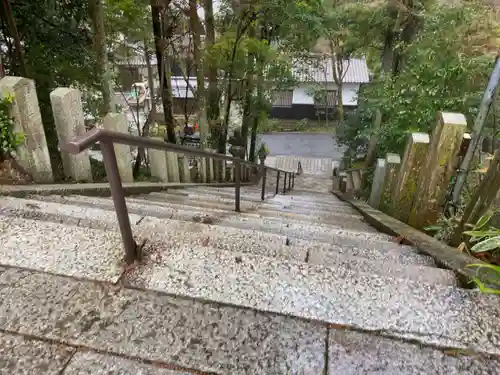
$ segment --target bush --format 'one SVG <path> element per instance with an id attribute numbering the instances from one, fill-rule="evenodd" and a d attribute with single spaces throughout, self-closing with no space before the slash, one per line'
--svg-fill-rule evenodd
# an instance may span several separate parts
<path id="1" fill-rule="evenodd" d="M 23 143 L 25 139 L 24 134 L 15 132 L 14 130 L 15 126 L 14 120 L 10 114 L 10 111 L 13 100 L 13 95 L 5 95 L 0 100 L 0 162 L 8 158 L 16 151 L 17 147 Z"/>

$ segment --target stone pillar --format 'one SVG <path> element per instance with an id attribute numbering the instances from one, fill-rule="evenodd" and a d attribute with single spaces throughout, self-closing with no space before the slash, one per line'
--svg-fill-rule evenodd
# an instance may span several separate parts
<path id="1" fill-rule="evenodd" d="M 385 161 L 385 173 L 384 182 L 382 186 L 382 191 L 380 204 L 379 209 L 385 213 L 392 214 L 393 206 L 393 201 L 395 194 L 395 190 L 401 164 L 401 159 L 399 155 L 392 153 L 387 153 Z"/>
<path id="2" fill-rule="evenodd" d="M 132 155 L 130 145 L 115 144 L 114 148 L 116 156 L 118 169 L 123 183 L 133 182 Z M 121 113 L 110 113 L 103 119 L 103 126 L 106 130 L 124 133 L 128 134 L 128 126 L 125 115 Z"/>
<path id="3" fill-rule="evenodd" d="M 34 81 L 23 77 L 6 76 L 0 80 L 0 95 L 13 95 L 13 100 L 10 113 L 13 118 L 15 123 L 14 132 L 23 134 L 25 142 L 16 149 L 16 158 L 19 163 L 33 178 L 36 183 L 53 183 L 53 177 L 52 167 L 43 125 Z"/>
<path id="4" fill-rule="evenodd" d="M 208 177 L 207 168 L 208 170 L 207 163 L 207 159 L 204 157 L 199 157 L 198 159 L 197 157 L 198 171 L 200 179 L 200 182 L 203 183 L 210 182 L 208 181 Z"/>
<path id="5" fill-rule="evenodd" d="M 180 182 L 179 165 L 178 157 L 177 153 L 170 151 L 166 153 L 167 162 L 168 180 L 170 182 Z"/>
<path id="6" fill-rule="evenodd" d="M 362 186 L 362 179 L 361 170 L 359 169 L 353 169 L 352 171 L 351 169 L 351 174 L 353 182 L 353 187 L 354 191 L 358 191 L 361 190 Z"/>
<path id="7" fill-rule="evenodd" d="M 393 213 L 394 217 L 403 222 L 407 223 L 409 218 L 411 209 L 417 192 L 417 182 L 427 155 L 430 139 L 428 133 L 412 133 L 409 137 L 404 154 L 396 186 L 394 192 L 394 208 Z"/>
<path id="8" fill-rule="evenodd" d="M 169 181 L 168 177 L 167 162 L 166 152 L 164 150 L 154 149 L 148 149 L 149 162 L 150 166 L 151 176 L 157 178 L 164 183 Z M 158 140 L 164 140 L 161 138 L 155 138 Z"/>
<path id="9" fill-rule="evenodd" d="M 187 155 L 184 155 L 181 157 L 182 161 L 182 169 L 180 178 L 182 183 L 190 183 L 191 181 L 191 172 L 189 166 L 189 161 Z"/>
<path id="10" fill-rule="evenodd" d="M 215 180 L 215 160 L 212 158 L 206 158 L 207 168 L 207 178 L 208 182 L 214 182 Z M 212 149 L 207 149 L 205 150 L 215 154 L 216 152 L 216 150 Z"/>
<path id="11" fill-rule="evenodd" d="M 381 198 L 382 194 L 382 188 L 384 183 L 385 175 L 385 159 L 379 158 L 376 163 L 376 167 L 373 180 L 372 185 L 369 201 L 369 204 L 373 207 L 377 209 L 379 208 Z"/>
<path id="12" fill-rule="evenodd" d="M 78 89 L 64 88 L 58 88 L 51 92 L 50 97 L 55 125 L 60 146 L 66 144 L 76 137 L 85 133 L 84 115 L 81 100 L 81 94 Z M 75 182 L 92 182 L 92 177 L 91 166 L 88 151 L 86 150 L 76 155 L 65 152 L 61 152 L 64 172 L 67 177 L 71 177 Z"/>
<path id="13" fill-rule="evenodd" d="M 456 156 L 459 150 L 467 124 L 464 114 L 454 113 L 438 112 L 436 124 L 432 134 L 427 156 L 419 177 L 417 185 L 417 191 L 413 206 L 410 215 L 408 223 L 414 227 L 420 229 L 428 225 L 435 224 L 442 210 L 445 197 L 449 183 L 456 171 Z"/>

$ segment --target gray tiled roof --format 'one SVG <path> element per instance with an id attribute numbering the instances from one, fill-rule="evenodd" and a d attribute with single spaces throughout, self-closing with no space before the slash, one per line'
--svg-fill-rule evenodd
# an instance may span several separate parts
<path id="1" fill-rule="evenodd" d="M 304 63 L 304 61 L 296 62 L 293 68 L 293 72 L 296 79 L 301 82 L 334 82 L 332 71 L 332 61 L 328 58 L 312 58 Z M 365 58 L 352 58 L 344 61 L 344 69 L 347 69 L 343 78 L 343 83 L 368 83 L 370 80 L 369 72 Z"/>

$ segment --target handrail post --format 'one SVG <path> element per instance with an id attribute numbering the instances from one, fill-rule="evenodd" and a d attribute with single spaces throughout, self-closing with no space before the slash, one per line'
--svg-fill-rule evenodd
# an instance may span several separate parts
<path id="1" fill-rule="evenodd" d="M 292 173 L 290 172 L 288 176 L 289 177 L 288 180 L 288 191 L 292 190 L 291 189 L 291 185 Z"/>
<path id="2" fill-rule="evenodd" d="M 292 176 L 292 190 L 294 188 L 295 178 L 295 173 L 293 173 Z"/>
<path id="3" fill-rule="evenodd" d="M 235 172 L 235 210 L 236 212 L 240 212 L 240 196 L 241 176 L 241 163 L 239 162 L 234 163 L 235 169 L 234 174 Z"/>
<path id="4" fill-rule="evenodd" d="M 279 186 L 280 176 L 280 172 L 278 169 L 277 174 L 276 189 L 275 195 L 276 194 L 280 193 L 279 192 Z"/>
<path id="5" fill-rule="evenodd" d="M 125 253 L 125 261 L 129 264 L 138 259 L 137 246 L 133 236 L 131 226 L 125 199 L 125 195 L 122 186 L 121 178 L 119 173 L 116 156 L 113 144 L 110 140 L 100 140 L 100 146 L 107 177 L 110 187 L 111 194 L 113 201 L 121 234 Z"/>
<path id="6" fill-rule="evenodd" d="M 284 174 L 283 189 L 283 194 L 286 194 L 286 186 L 287 178 L 287 174 L 286 170 Z"/>
<path id="7" fill-rule="evenodd" d="M 264 201 L 265 199 L 265 187 L 266 183 L 267 171 L 266 167 L 263 167 L 262 170 L 262 183 L 261 196 L 261 200 Z"/>

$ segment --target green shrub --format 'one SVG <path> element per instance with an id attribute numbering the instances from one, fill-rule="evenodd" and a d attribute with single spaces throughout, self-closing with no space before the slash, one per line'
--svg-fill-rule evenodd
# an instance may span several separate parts
<path id="1" fill-rule="evenodd" d="M 10 114 L 10 110 L 13 102 L 13 96 L 9 94 L 4 96 L 0 100 L 0 161 L 10 157 L 11 154 L 16 151 L 17 147 L 23 143 L 25 139 L 24 134 L 15 132 L 15 123 L 13 118 Z"/>

